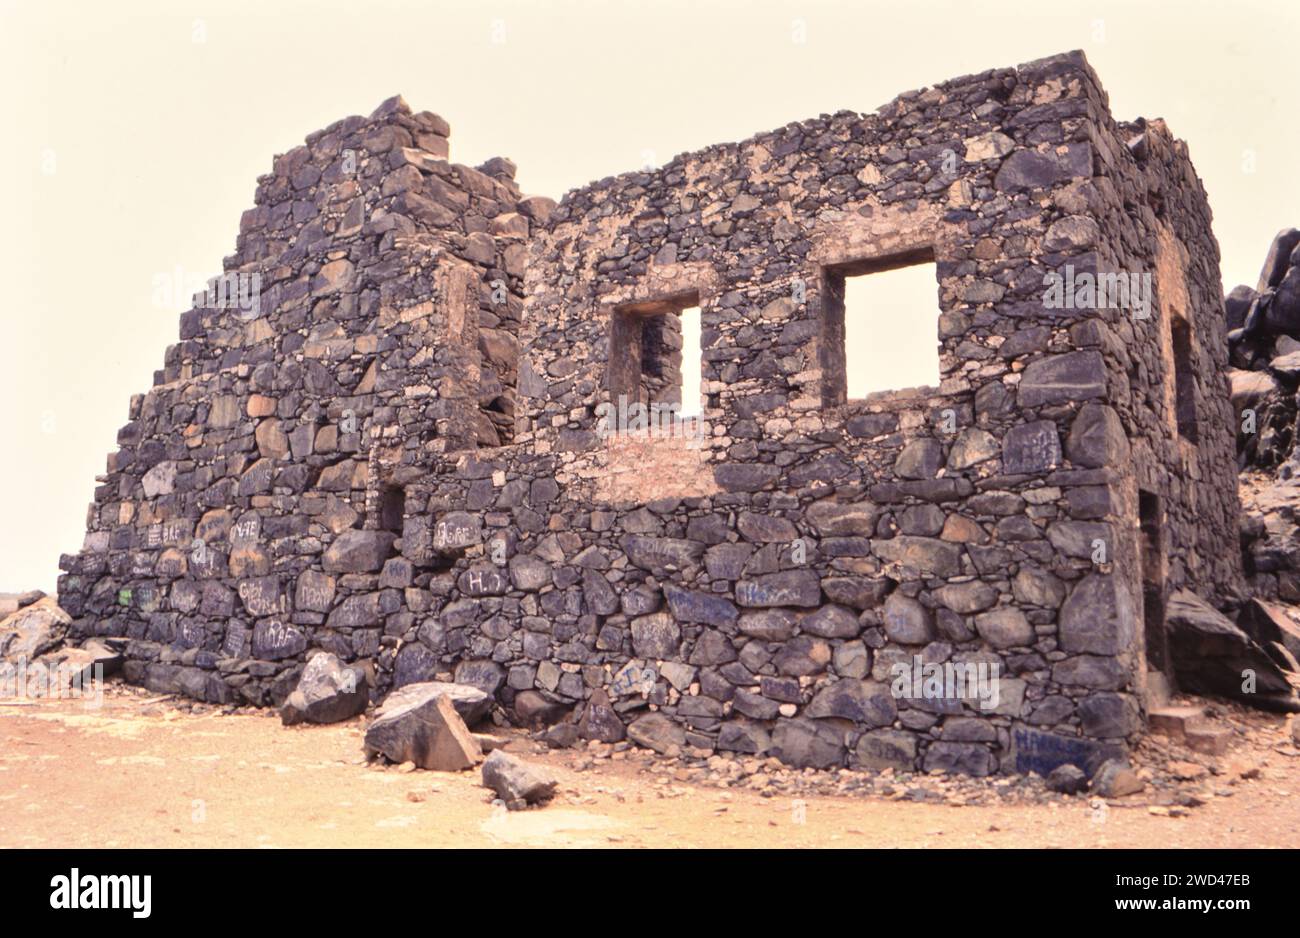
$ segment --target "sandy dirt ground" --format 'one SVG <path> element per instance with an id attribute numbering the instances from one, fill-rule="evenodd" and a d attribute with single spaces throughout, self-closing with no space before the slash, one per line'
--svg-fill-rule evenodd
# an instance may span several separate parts
<path id="1" fill-rule="evenodd" d="M 1142 795 L 1112 801 L 1103 813 L 1082 797 L 1051 796 L 1050 803 L 953 806 L 870 796 L 773 795 L 678 781 L 671 771 L 652 772 L 645 760 L 623 753 L 595 762 L 574 752 L 540 752 L 522 735 L 508 747 L 551 767 L 560 779 L 559 795 L 544 808 L 512 813 L 492 804 L 475 771 L 455 775 L 366 765 L 360 751 L 363 723 L 285 728 L 270 713 L 186 713 L 169 702 L 122 691 L 105 695 L 102 709 L 87 709 L 79 700 L 0 705 L 0 847 L 677 847 L 1035 847 L 1300 847 L 1300 753 L 1279 748 L 1251 754 L 1258 775 L 1207 788 L 1207 802 L 1177 817 L 1154 813 Z"/>

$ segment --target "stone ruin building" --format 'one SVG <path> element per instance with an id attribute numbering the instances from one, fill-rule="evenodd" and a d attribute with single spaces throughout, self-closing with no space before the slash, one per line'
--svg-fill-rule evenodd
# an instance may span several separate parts
<path id="1" fill-rule="evenodd" d="M 576 737 L 639 742 L 775 755 L 789 763 L 994 773 L 1094 757 L 1134 740 L 1171 677 L 1163 605 L 1180 588 L 1220 605 L 1242 595 L 1235 452 L 1218 250 L 1205 193 L 1186 151 L 1160 121 L 1115 122 L 1096 74 L 1078 52 L 960 78 L 900 96 L 874 113 L 824 115 L 572 190 L 560 203 L 523 195 L 505 158 L 472 168 L 448 161 L 448 124 L 397 99 L 311 135 L 261 178 L 224 273 L 257 283 L 257 309 L 204 299 L 186 314 L 150 391 L 136 396 L 95 494 L 82 551 L 62 558 L 59 596 L 77 635 L 126 637 L 127 680 L 215 703 L 279 704 L 315 648 L 365 666 L 373 701 L 410 682 L 450 678 L 492 692 L 502 716 L 521 724 L 560 724 Z M 935 323 L 940 385 L 848 399 L 845 320 L 873 312 L 845 307 L 845 280 L 916 263 L 933 264 L 935 289 L 913 312 Z M 683 356 L 701 357 L 700 431 L 608 432 L 609 404 L 679 402 Z M 1150 275 L 1150 310 L 1045 299 L 1050 273 L 1084 279 L 1118 272 Z M 934 664 L 992 668 L 997 697 L 895 690 L 897 675 Z M 683 348 L 679 312 L 700 309 L 700 348 Z"/>

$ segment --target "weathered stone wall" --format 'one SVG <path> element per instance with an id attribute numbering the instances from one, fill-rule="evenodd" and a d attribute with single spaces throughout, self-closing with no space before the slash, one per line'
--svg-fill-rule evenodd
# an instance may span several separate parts
<path id="1" fill-rule="evenodd" d="M 503 541 L 504 570 L 473 551 L 444 581 L 449 609 L 430 647 L 400 653 L 431 668 L 440 653 L 500 663 L 504 700 L 523 692 L 602 713 L 600 731 L 616 736 L 648 703 L 619 676 L 627 666 L 659 676 L 647 701 L 685 726 L 694 745 L 775 752 L 795 762 L 893 764 L 992 771 L 1022 745 L 1043 748 L 1042 730 L 1069 738 L 1122 739 L 1141 729 L 1143 607 L 1133 463 L 1145 466 L 1142 482 L 1165 500 L 1172 578 L 1218 598 L 1236 590 L 1240 574 L 1223 542 L 1235 501 L 1225 396 L 1212 367 L 1201 366 L 1200 425 L 1208 443 L 1194 470 L 1210 490 L 1196 495 L 1182 483 L 1187 450 L 1168 443 L 1167 375 L 1158 356 L 1135 378 L 1128 361 L 1160 343 L 1125 332 L 1129 310 L 1054 307 L 1044 299 L 1044 275 L 1051 271 L 1157 270 L 1156 245 L 1182 258 L 1176 270 L 1208 362 L 1223 359 L 1222 319 L 1212 302 L 1218 269 L 1203 194 L 1181 156 L 1144 170 L 1107 114 L 1104 95 L 1082 57 L 1070 56 L 948 83 L 891 103 L 874 116 L 839 115 L 680 157 L 659 171 L 624 175 L 567 195 L 529 261 L 519 445 L 439 474 L 425 524 L 477 502 L 486 509 L 454 524 Z M 937 322 L 942 386 L 845 402 L 826 271 L 856 273 L 932 256 L 938 268 L 937 305 L 914 311 Z M 682 467 L 682 441 L 602 438 L 597 408 L 633 382 L 619 353 L 621 312 L 700 304 L 707 433 L 692 458 L 714 477 L 713 491 Z M 897 699 L 890 665 L 924 661 L 984 662 L 999 667 L 1001 703 L 990 713 L 971 700 Z M 610 490 L 630 445 L 638 448 L 638 484 Z M 1104 220 L 1126 203 L 1144 206 L 1147 228 Z M 555 478 L 555 496 L 538 501 L 536 483 Z M 1147 326 L 1158 337 L 1159 303 Z"/>
<path id="2" fill-rule="evenodd" d="M 221 574 L 233 612 L 202 607 L 208 584 L 183 572 L 161 578 L 130 511 L 155 512 L 172 494 L 144 493 L 140 464 L 114 468 L 112 491 L 101 492 L 87 547 L 64 578 L 83 629 L 138 637 L 134 675 L 155 682 L 205 682 L 188 693 L 276 700 L 307 646 L 370 663 L 376 690 L 446 675 L 487 688 L 522 722 L 568 716 L 580 736 L 775 754 L 797 764 L 953 769 L 980 774 L 1090 756 L 1141 731 L 1145 670 L 1139 487 L 1160 498 L 1171 582 L 1219 599 L 1235 591 L 1241 573 L 1222 541 L 1234 532 L 1228 402 L 1212 368 L 1225 357 L 1216 258 L 1203 194 L 1180 146 L 1153 129 L 1141 147 L 1111 121 L 1095 75 L 1077 52 L 905 94 L 872 115 L 842 113 L 678 157 L 660 170 L 616 176 L 570 193 L 552 214 L 501 179 L 484 182 L 456 221 L 438 214 L 439 252 L 422 264 L 410 248 L 374 271 L 374 289 L 400 292 L 363 328 L 396 363 L 377 401 L 342 380 L 309 398 L 328 409 L 359 398 L 379 444 L 318 465 L 291 454 L 284 471 L 307 467 L 301 490 L 238 492 L 260 436 L 244 419 L 201 447 L 237 441 L 238 471 L 187 485 L 167 510 L 201 525 L 204 509 L 270 512 L 257 535 L 267 563 Z M 937 290 L 912 313 L 936 324 L 941 386 L 845 399 L 844 318 L 871 313 L 842 307 L 842 278 L 932 259 Z M 492 284 L 499 272 L 524 301 L 514 431 L 508 446 L 473 449 L 484 362 L 510 359 L 513 315 L 500 310 Z M 1118 310 L 1047 302 L 1043 277 L 1067 270 L 1157 270 L 1158 300 L 1145 324 Z M 674 402 L 684 355 L 703 358 L 701 434 L 608 433 L 620 400 Z M 1201 357 L 1194 397 L 1201 449 L 1175 445 L 1163 302 L 1189 318 Z M 899 689 L 895 665 L 913 674 L 917 663 L 984 667 L 996 684 L 996 702 L 953 687 Z M 300 365 L 305 329 L 289 319 L 266 351 L 275 373 Z M 130 431 L 160 442 L 186 472 L 187 415 Z M 159 582 L 157 610 L 122 612 L 116 593 L 138 581 Z M 288 645 L 220 646 L 239 618 Z M 677 312 L 699 305 L 702 348 L 681 350 Z M 460 171 L 421 157 L 415 171 L 426 188 Z M 200 591 L 198 613 L 174 608 L 177 588 Z M 311 293 L 318 269 L 285 274 Z M 186 622 L 204 631 L 203 653 L 184 638 Z M 353 383 L 365 370 L 354 349 L 346 367 Z M 479 306 L 455 296 L 478 284 Z M 293 417 L 305 392 L 276 415 Z"/>
<path id="3" fill-rule="evenodd" d="M 1235 419 L 1229 397 L 1227 329 L 1216 245 L 1207 198 L 1183 142 L 1174 139 L 1161 120 L 1117 126 L 1104 111 L 1096 122 L 1097 177 L 1070 195 L 1076 204 L 1087 204 L 1099 227 L 1095 245 L 1085 245 L 1100 270 L 1151 273 L 1150 309 L 1101 309 L 1094 327 L 1078 341 L 1101 350 L 1111 376 L 1111 403 L 1128 437 L 1097 469 L 1107 475 L 1115 539 L 1115 575 L 1126 578 L 1143 620 L 1143 589 L 1159 593 L 1154 606 L 1148 597 L 1144 627 L 1139 632 L 1149 667 L 1173 678 L 1161 628 L 1150 627 L 1170 593 L 1189 588 L 1223 607 L 1243 598 L 1235 451 Z M 1143 557 L 1141 525 L 1150 526 L 1155 547 Z M 1104 501 L 1092 501 L 1085 513 L 1101 511 Z M 1177 332 L 1181 331 L 1186 345 L 1180 350 Z"/>
<path id="4" fill-rule="evenodd" d="M 181 335 L 148 393 L 136 396 L 89 512 L 85 548 L 65 561 L 59 596 L 81 633 L 132 637 L 128 678 L 207 699 L 268 702 L 275 678 L 295 669 L 308 647 L 328 647 L 351 659 L 376 655 L 384 612 L 397 612 L 393 593 L 375 593 L 377 577 L 361 572 L 370 556 L 387 553 L 394 536 L 381 527 L 401 527 L 400 506 L 387 499 L 380 479 L 390 466 L 418 462 L 421 453 L 499 442 L 490 412 L 513 432 L 514 355 L 492 354 L 490 346 L 515 346 L 528 220 L 508 161 L 494 160 L 479 170 L 448 163 L 448 127 L 433 113 L 412 114 L 401 99 L 392 99 L 369 117 L 343 120 L 276 160 L 273 172 L 259 180 L 254 207 L 243 216 L 236 252 L 224 265 L 257 305 L 206 296 L 181 318 Z"/>

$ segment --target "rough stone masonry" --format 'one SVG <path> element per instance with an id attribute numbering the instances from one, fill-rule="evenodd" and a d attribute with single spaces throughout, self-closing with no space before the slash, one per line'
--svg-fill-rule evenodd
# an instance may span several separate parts
<path id="1" fill-rule="evenodd" d="M 135 397 L 90 508 L 83 550 L 61 559 L 60 598 L 77 635 L 127 637 L 126 679 L 211 702 L 281 703 L 315 648 L 362 668 L 375 702 L 406 683 L 453 679 L 491 693 L 501 714 L 522 724 L 562 723 L 577 737 L 773 754 L 790 763 L 991 773 L 1100 759 L 1143 731 L 1146 710 L 1169 671 L 1163 602 L 1181 588 L 1217 604 L 1241 594 L 1234 440 L 1218 257 L 1205 193 L 1182 144 L 1158 121 L 1114 122 L 1096 75 L 1077 51 L 905 93 L 872 114 L 836 113 L 676 157 L 662 168 L 603 179 L 554 201 L 521 195 L 508 159 L 471 168 L 448 161 L 448 124 L 397 99 L 311 135 L 262 177 L 223 275 L 257 287 L 255 310 L 200 298 L 148 392 Z M 913 311 L 936 324 L 940 386 L 847 399 L 845 332 L 845 279 L 915 263 L 933 263 L 937 290 Z M 679 403 L 683 355 L 701 356 L 703 403 L 700 433 L 609 428 L 608 405 Z M 1074 288 L 1111 274 L 1149 283 L 1149 305 L 1101 302 Z M 701 348 L 683 350 L 680 312 L 700 308 Z M 997 681 L 992 697 L 952 681 L 978 673 Z M 1071 288 L 1064 302 L 1044 290 L 1054 276 Z"/>

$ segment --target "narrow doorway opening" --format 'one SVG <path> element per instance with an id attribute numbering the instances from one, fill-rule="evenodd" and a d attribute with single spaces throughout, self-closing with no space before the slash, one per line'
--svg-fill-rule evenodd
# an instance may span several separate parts
<path id="1" fill-rule="evenodd" d="M 1170 677 L 1172 673 L 1170 665 L 1167 635 L 1165 624 L 1165 593 L 1166 561 L 1163 542 L 1162 504 L 1159 495 L 1139 489 L 1139 543 L 1143 596 L 1144 633 L 1148 671 L 1158 671 Z"/>

